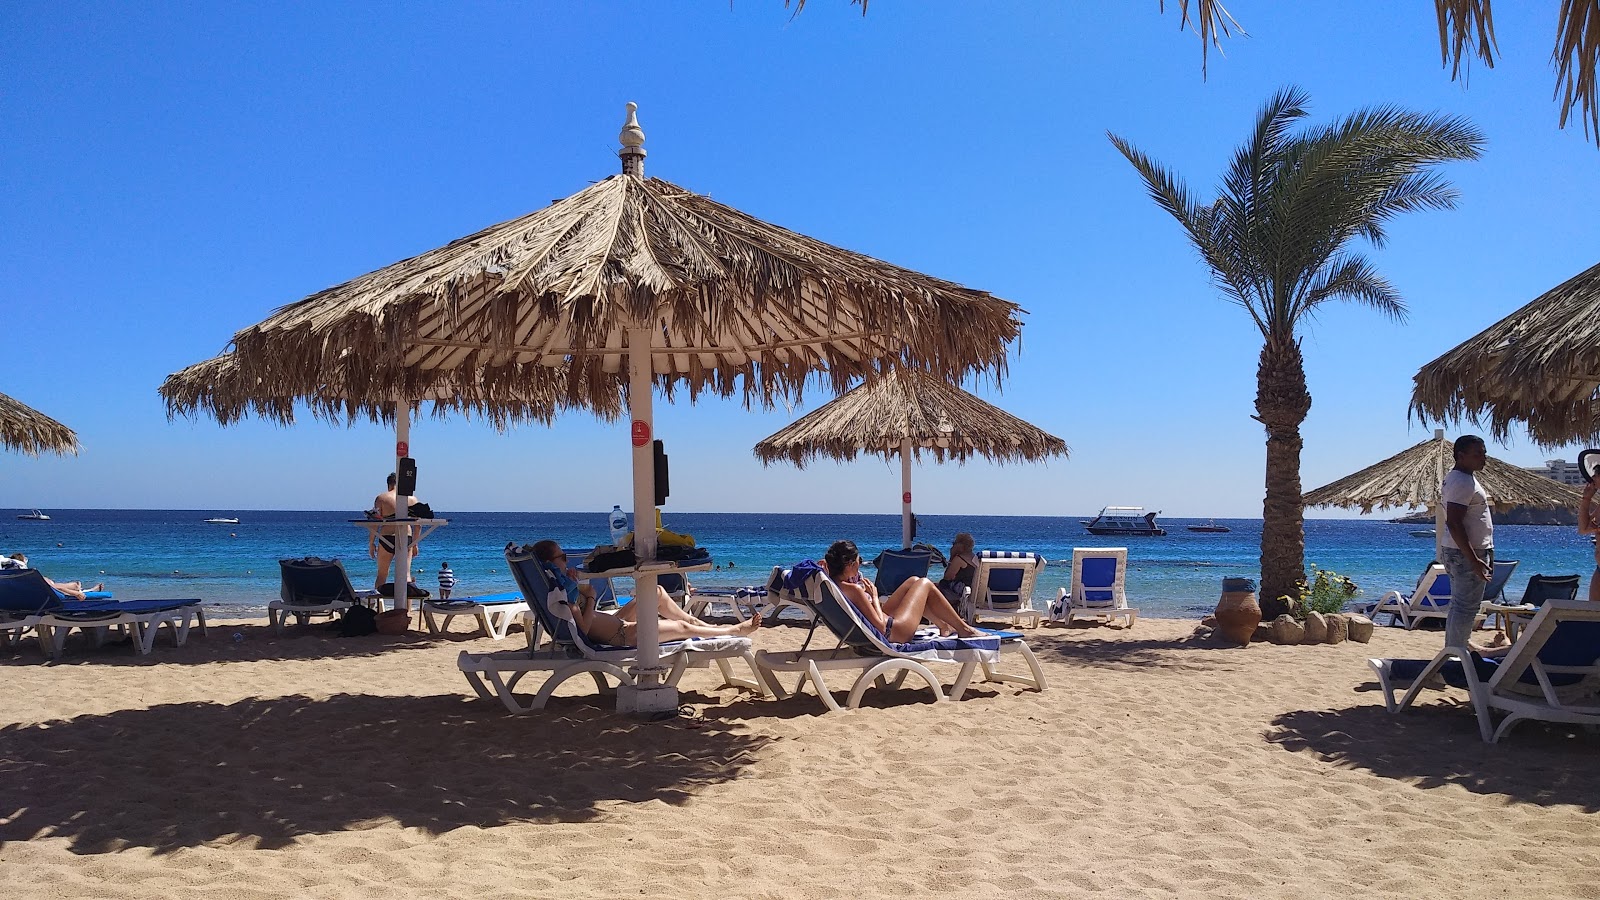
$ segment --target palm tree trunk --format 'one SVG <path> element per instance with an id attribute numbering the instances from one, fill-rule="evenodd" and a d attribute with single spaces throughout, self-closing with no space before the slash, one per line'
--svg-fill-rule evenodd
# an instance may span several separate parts
<path id="1" fill-rule="evenodd" d="M 1267 431 L 1263 525 L 1260 562 L 1262 582 L 1260 600 L 1264 621 L 1290 610 L 1288 604 L 1279 598 L 1296 598 L 1304 576 L 1304 536 L 1302 490 L 1300 470 L 1303 441 L 1299 429 L 1310 409 L 1311 398 L 1307 389 L 1301 349 L 1292 334 L 1269 336 L 1262 349 L 1258 367 L 1257 417 Z"/>

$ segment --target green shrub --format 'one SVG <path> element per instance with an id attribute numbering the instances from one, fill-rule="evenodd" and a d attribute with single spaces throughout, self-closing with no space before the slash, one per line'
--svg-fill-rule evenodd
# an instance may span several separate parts
<path id="1" fill-rule="evenodd" d="M 1343 611 L 1346 604 L 1360 593 L 1360 588 L 1349 578 L 1330 570 L 1320 569 L 1313 563 L 1311 582 L 1299 582 L 1299 599 L 1292 603 L 1294 615 L 1300 619 L 1306 618 L 1307 613 L 1314 611 L 1325 615 Z"/>

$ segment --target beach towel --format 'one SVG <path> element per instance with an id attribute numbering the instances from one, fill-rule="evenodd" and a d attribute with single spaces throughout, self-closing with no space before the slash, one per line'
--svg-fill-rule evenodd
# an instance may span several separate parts
<path id="1" fill-rule="evenodd" d="M 783 577 L 784 587 L 791 591 L 802 591 L 807 581 L 815 575 L 822 573 L 822 568 L 815 560 L 807 558 L 803 560 L 784 573 Z"/>

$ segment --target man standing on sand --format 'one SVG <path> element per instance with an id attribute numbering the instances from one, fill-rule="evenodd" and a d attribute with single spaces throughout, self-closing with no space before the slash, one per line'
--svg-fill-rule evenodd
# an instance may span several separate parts
<path id="1" fill-rule="evenodd" d="M 384 525 L 369 529 L 369 557 L 377 560 L 377 571 L 374 584 L 375 589 L 381 589 L 388 580 L 388 574 L 396 547 L 396 525 Z M 368 515 L 381 520 L 396 517 L 397 501 L 396 493 L 397 477 L 393 472 L 387 476 L 387 491 L 375 496 L 373 509 L 369 511 Z M 421 529 L 412 525 L 409 555 L 413 558 L 417 555 Z M 406 511 L 416 502 L 415 497 L 406 497 Z"/>
<path id="2" fill-rule="evenodd" d="M 1445 477 L 1442 486 L 1442 500 L 1446 505 L 1446 533 L 1441 536 L 1443 563 L 1450 578 L 1451 600 L 1445 627 L 1445 646 L 1481 650 L 1469 643 L 1493 567 L 1493 528 L 1489 498 L 1475 475 L 1486 463 L 1486 447 L 1482 437 L 1464 434 L 1453 443 L 1454 467 Z"/>

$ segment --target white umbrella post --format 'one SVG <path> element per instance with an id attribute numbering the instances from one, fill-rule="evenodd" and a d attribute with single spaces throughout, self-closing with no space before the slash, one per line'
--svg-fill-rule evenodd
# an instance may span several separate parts
<path id="1" fill-rule="evenodd" d="M 410 610 L 409 586 L 410 582 L 410 565 L 411 525 L 396 525 L 395 548 L 393 559 L 394 587 L 393 597 L 396 609 Z M 401 459 L 409 456 L 410 404 L 404 400 L 395 402 L 396 433 L 395 458 L 392 470 L 398 478 Z M 409 497 L 401 495 L 397 479 L 395 503 L 395 519 L 409 518 Z"/>
<path id="2" fill-rule="evenodd" d="M 655 491 L 652 417 L 653 413 L 651 331 L 648 327 L 635 327 L 628 331 L 630 434 L 633 473 L 634 545 L 638 566 L 643 567 L 655 559 L 657 544 L 655 521 Z M 643 571 L 635 575 L 634 603 L 637 610 L 637 662 L 633 668 L 634 686 L 623 685 L 618 689 L 617 710 L 626 713 L 647 713 L 676 710 L 678 703 L 677 689 L 663 684 L 665 669 L 660 663 L 658 616 L 656 605 L 657 578 L 653 571 Z"/>
<path id="3" fill-rule="evenodd" d="M 911 482 L 913 441 L 908 437 L 901 440 L 900 447 L 901 469 L 902 532 L 904 548 L 909 549 L 913 541 L 913 521 Z"/>
<path id="4" fill-rule="evenodd" d="M 1446 516 L 1446 503 L 1443 497 L 1442 483 L 1446 473 L 1443 450 L 1445 438 L 1444 429 L 1440 428 L 1435 431 L 1435 438 L 1439 446 L 1436 465 L 1438 493 L 1434 503 L 1436 548 L 1435 561 L 1443 564 L 1443 542 L 1447 533 Z"/>

